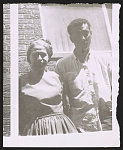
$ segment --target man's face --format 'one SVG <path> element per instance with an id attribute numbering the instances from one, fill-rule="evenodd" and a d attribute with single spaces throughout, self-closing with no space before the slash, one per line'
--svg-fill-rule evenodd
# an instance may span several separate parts
<path id="1" fill-rule="evenodd" d="M 76 48 L 79 47 L 82 49 L 88 49 L 90 47 L 91 39 L 91 32 L 89 28 L 87 23 L 83 23 L 82 25 L 76 25 L 73 29 L 71 37 L 70 35 L 71 40 L 75 45 Z"/>

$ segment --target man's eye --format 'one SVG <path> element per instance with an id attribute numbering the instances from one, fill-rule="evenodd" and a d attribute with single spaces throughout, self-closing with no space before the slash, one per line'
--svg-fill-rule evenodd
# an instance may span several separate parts
<path id="1" fill-rule="evenodd" d="M 88 36 L 89 32 L 87 31 L 82 31 L 82 33 L 86 38 Z"/>

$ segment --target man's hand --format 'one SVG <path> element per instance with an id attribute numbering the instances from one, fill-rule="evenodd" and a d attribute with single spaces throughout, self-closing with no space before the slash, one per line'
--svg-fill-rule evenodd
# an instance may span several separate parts
<path id="1" fill-rule="evenodd" d="M 99 106 L 98 104 L 99 108 L 99 114 L 101 122 L 106 119 L 112 116 L 112 102 L 110 101 L 105 102 L 101 97 L 99 100 Z"/>
<path id="2" fill-rule="evenodd" d="M 85 133 L 85 130 L 79 127 L 77 127 L 77 131 L 80 133 Z"/>
<path id="3" fill-rule="evenodd" d="M 112 111 L 112 102 L 111 101 L 107 101 L 107 102 L 103 100 L 105 99 L 100 98 L 99 101 L 99 108 L 102 110 L 110 112 Z"/>

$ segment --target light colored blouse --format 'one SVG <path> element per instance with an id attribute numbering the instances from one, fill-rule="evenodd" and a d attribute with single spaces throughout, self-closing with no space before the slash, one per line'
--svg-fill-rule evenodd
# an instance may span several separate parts
<path id="1" fill-rule="evenodd" d="M 42 99 L 46 99 L 51 98 L 57 96 L 57 95 L 62 96 L 62 84 L 61 84 L 59 79 L 59 75 L 52 71 L 47 71 L 49 72 L 44 72 L 42 79 L 36 84 L 32 85 L 28 83 L 27 83 L 23 86 L 22 87 L 21 92 L 25 95 L 31 96 L 37 99 L 41 102 Z"/>
<path id="2" fill-rule="evenodd" d="M 29 84 L 28 79 L 29 76 L 27 75 L 23 76 L 20 81 L 20 102 L 23 103 L 24 106 L 28 114 L 38 113 L 41 116 L 50 114 L 55 113 L 63 113 L 62 98 L 62 85 L 59 79 L 59 75 L 52 71 L 46 71 L 48 72 L 44 72 L 42 79 L 36 84 L 33 85 Z M 31 111 L 32 109 L 32 113 Z"/>

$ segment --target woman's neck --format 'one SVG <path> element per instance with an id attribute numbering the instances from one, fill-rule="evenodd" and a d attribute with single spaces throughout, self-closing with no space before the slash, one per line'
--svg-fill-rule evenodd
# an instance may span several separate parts
<path id="1" fill-rule="evenodd" d="M 41 70 L 37 69 L 39 70 L 33 69 L 32 69 L 29 75 L 29 82 L 30 84 L 34 84 L 38 83 L 41 79 L 44 73 L 44 69 Z"/>

